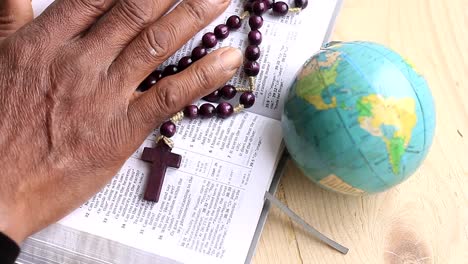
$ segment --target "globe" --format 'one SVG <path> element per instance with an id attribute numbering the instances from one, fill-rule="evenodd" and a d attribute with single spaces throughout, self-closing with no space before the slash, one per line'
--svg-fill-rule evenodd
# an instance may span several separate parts
<path id="1" fill-rule="evenodd" d="M 393 51 L 379 44 L 367 42 L 335 42 L 324 46 L 321 50 L 309 59 L 298 74 L 286 100 L 282 117 L 282 126 L 286 146 L 294 161 L 306 176 L 323 187 L 345 194 L 358 195 L 381 192 L 401 183 L 416 171 L 425 158 L 432 143 L 435 126 L 435 111 L 432 95 L 425 80 L 408 61 Z"/>

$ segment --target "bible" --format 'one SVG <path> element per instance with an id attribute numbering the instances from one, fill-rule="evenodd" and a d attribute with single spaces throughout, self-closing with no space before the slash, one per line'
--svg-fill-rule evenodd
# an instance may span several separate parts
<path id="1" fill-rule="evenodd" d="M 125 163 L 115 177 L 97 194 L 73 212 L 53 225 L 31 236 L 21 246 L 22 250 L 17 263 L 87 263 L 91 264 L 112 263 L 250 263 L 268 211 L 264 196 L 266 191 L 274 190 L 281 172 L 285 149 L 282 143 L 281 114 L 285 97 L 303 63 L 317 51 L 328 39 L 342 0 L 310 0 L 309 7 L 300 13 L 280 17 L 264 14 L 263 38 L 260 61 L 261 71 L 257 77 L 256 102 L 254 106 L 226 119 L 219 118 L 184 120 L 178 125 L 178 131 L 174 137 L 175 146 L 172 150 L 172 159 L 159 166 L 166 171 L 158 203 L 145 201 L 143 197 L 150 174 L 152 156 L 149 152 L 142 157 L 145 147 L 154 147 L 158 134 L 155 130 Z M 161 67 L 175 63 L 198 45 L 203 34 L 233 15 L 240 15 L 243 11 L 243 0 L 233 0 L 227 10 L 211 24 L 188 42 Z M 244 21 L 242 27 L 216 46 L 230 46 L 246 50 L 248 26 Z M 230 84 L 244 87 L 249 85 L 240 69 Z M 49 0 L 32 1 L 37 16 L 53 1 Z M 181 154 L 182 160 L 174 160 Z"/>

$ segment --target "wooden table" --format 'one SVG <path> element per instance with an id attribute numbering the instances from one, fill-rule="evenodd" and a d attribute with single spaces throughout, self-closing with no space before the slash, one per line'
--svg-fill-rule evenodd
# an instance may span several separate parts
<path id="1" fill-rule="evenodd" d="M 322 190 L 304 177 L 290 161 L 281 183 L 277 196 L 291 208 L 316 228 L 350 248 L 348 255 L 343 256 L 306 234 L 275 208 L 271 211 L 254 259 L 254 263 L 442 263 L 468 264 L 468 0 L 346 0 L 337 22 L 333 40 L 371 40 L 387 45 L 410 59 L 420 72 L 426 76 L 435 98 L 437 115 L 437 126 L 435 139 L 428 158 L 414 176 L 394 189 L 381 194 L 359 198 L 347 197 Z"/>

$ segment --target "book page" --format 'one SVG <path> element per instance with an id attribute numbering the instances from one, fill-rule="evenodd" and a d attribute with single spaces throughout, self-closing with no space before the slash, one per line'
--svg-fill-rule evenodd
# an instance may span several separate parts
<path id="1" fill-rule="evenodd" d="M 60 221 L 61 225 L 108 239 L 158 255 L 181 262 L 198 263 L 241 263 L 245 260 L 258 220 L 264 201 L 263 196 L 269 187 L 281 147 L 281 129 L 278 121 L 254 114 L 245 112 L 226 120 L 215 119 L 186 121 L 182 122 L 174 139 L 176 146 L 172 151 L 182 155 L 182 164 L 178 170 L 168 168 L 159 203 L 142 201 L 142 196 L 150 169 L 150 164 L 139 159 L 144 146 L 154 146 L 154 135 L 150 136 L 138 151 L 128 160 L 115 178 L 99 193 L 66 218 Z"/>

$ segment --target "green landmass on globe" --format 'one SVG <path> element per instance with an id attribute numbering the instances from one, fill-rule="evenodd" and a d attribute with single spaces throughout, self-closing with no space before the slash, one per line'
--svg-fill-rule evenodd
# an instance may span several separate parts
<path id="1" fill-rule="evenodd" d="M 397 184 L 404 180 L 415 171 L 425 157 L 431 144 L 435 125 L 433 101 L 424 78 L 415 71 L 413 66 L 396 53 L 378 44 L 366 42 L 350 42 L 334 44 L 326 47 L 309 60 L 298 75 L 286 102 L 283 117 L 283 127 L 286 144 L 293 158 L 306 175 L 326 187 L 343 193 L 356 194 L 379 192 Z"/>

